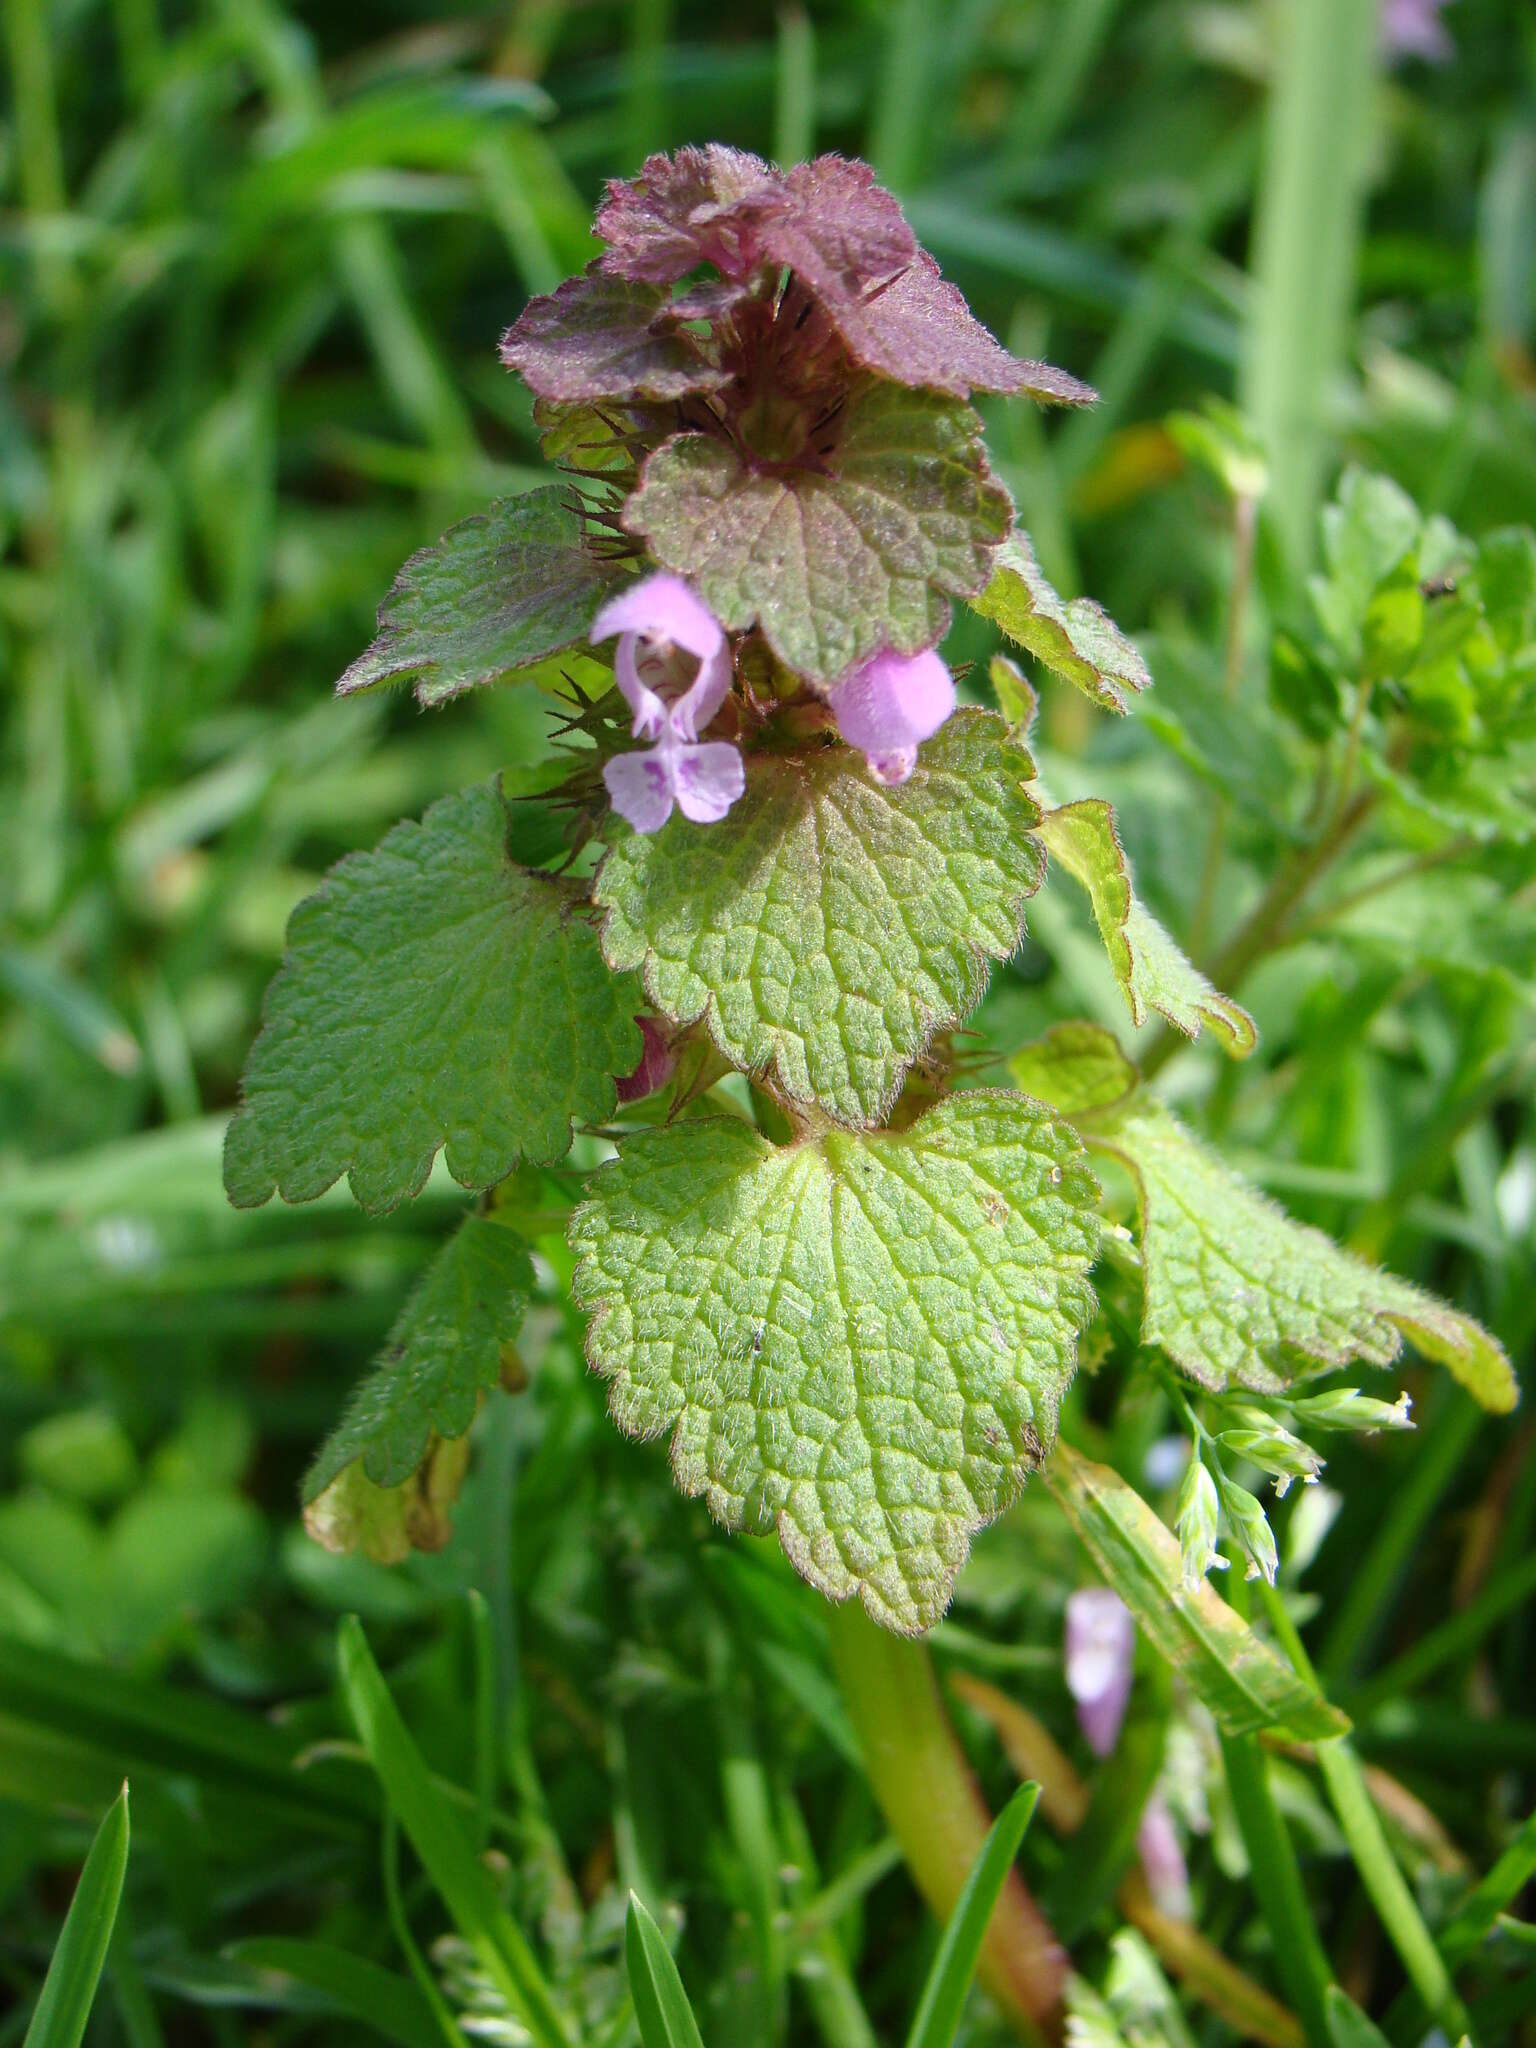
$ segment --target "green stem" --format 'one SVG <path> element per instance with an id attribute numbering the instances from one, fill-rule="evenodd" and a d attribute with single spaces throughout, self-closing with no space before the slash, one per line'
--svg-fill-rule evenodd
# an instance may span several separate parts
<path id="1" fill-rule="evenodd" d="M 1311 2048 L 1332 2048 L 1324 2001 L 1334 1974 L 1310 1913 L 1295 1852 L 1277 1810 L 1269 1787 L 1267 1758 L 1254 1737 L 1223 1737 L 1221 1743 L 1228 1788 L 1250 1865 L 1250 1879 L 1271 1936 L 1276 1969 L 1300 2018 Z"/>
<path id="2" fill-rule="evenodd" d="M 1450 1975 L 1389 1846 L 1357 1758 L 1346 1735 L 1317 1743 L 1317 1762 L 1364 1887 L 1415 1988 L 1430 2014 L 1456 2039 L 1468 2031 L 1468 2018 L 1454 1989 Z M 1274 1588 L 1261 1582 L 1258 1589 L 1273 1630 L 1299 1673 L 1312 1684 L 1318 1679 L 1281 1596 Z"/>
<path id="3" fill-rule="evenodd" d="M 833 1668 L 861 1746 L 870 1785 L 921 1893 L 940 1922 L 949 1919 L 992 1822 L 944 1706 L 927 1647 L 879 1629 L 853 1600 L 833 1609 L 828 1630 Z M 1023 2038 L 1038 2041 L 1040 2032 L 1059 2033 L 1068 1962 L 1050 1926 L 1018 1876 L 1012 1871 L 998 1898 L 979 1965 L 980 1978 Z"/>
<path id="4" fill-rule="evenodd" d="M 1339 858 L 1363 825 L 1377 802 L 1374 790 L 1362 790 L 1341 804 L 1329 826 L 1311 843 L 1300 848 L 1280 868 L 1253 911 L 1218 954 L 1209 972 L 1219 988 L 1229 991 L 1239 985 L 1253 966 L 1280 943 L 1292 914 L 1320 875 Z"/>
<path id="5" fill-rule="evenodd" d="M 1447 1388 L 1436 1405 L 1432 1426 L 1422 1432 L 1419 1455 L 1391 1496 L 1387 1511 L 1337 1610 L 1319 1660 L 1326 1686 L 1333 1692 L 1363 1665 L 1387 1618 L 1403 1573 L 1429 1520 L 1481 1425 L 1482 1415 L 1470 1399 Z"/>
<path id="6" fill-rule="evenodd" d="M 1322 905 L 1301 923 L 1291 928 L 1288 937 L 1293 943 L 1329 927 L 1344 915 L 1420 874 L 1454 862 L 1477 850 L 1479 842 L 1469 834 L 1458 836 L 1429 851 L 1402 860 L 1346 893 Z"/>
<path id="7" fill-rule="evenodd" d="M 1206 970 L 1217 988 L 1234 993 L 1251 969 L 1262 959 L 1288 941 L 1291 918 L 1319 877 L 1342 855 L 1374 810 L 1377 793 L 1365 788 L 1337 806 L 1329 825 L 1312 841 L 1296 849 L 1280 867 L 1254 908 Z M 1168 1028 L 1156 1039 L 1141 1063 L 1143 1076 L 1149 1079 L 1190 1042 Z"/>

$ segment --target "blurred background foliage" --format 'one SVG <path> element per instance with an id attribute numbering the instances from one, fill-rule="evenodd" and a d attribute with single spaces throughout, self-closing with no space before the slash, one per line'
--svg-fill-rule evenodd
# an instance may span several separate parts
<path id="1" fill-rule="evenodd" d="M 653 149 L 716 138 L 789 159 L 830 147 L 869 157 L 989 325 L 1101 387 L 1095 412 L 1061 420 L 989 406 L 993 452 L 1058 587 L 1091 593 L 1149 646 L 1159 689 L 1122 725 L 1051 695 L 1043 734 L 1053 789 L 1113 794 L 1144 892 L 1179 933 L 1228 929 L 1272 858 L 1292 794 L 1262 718 L 1274 633 L 1296 617 L 1322 495 L 1346 457 L 1386 472 L 1469 535 L 1536 517 L 1536 22 L 1526 0 L 1455 0 L 1447 61 L 1378 61 L 1373 8 L 1347 0 L 850 0 L 801 8 L 663 0 L 289 6 L 263 0 L 3 0 L 0 213 L 0 1925 L 0 2043 L 17 2040 L 88 1829 L 130 1769 L 137 1843 L 104 2032 L 132 2042 L 352 2037 L 335 1997 L 243 1958 L 238 1938 L 279 1931 L 390 1959 L 370 1779 L 334 1754 L 292 1790 L 291 1755 L 343 1727 L 330 1696 L 336 1616 L 362 1614 L 434 1765 L 481 1786 L 509 1892 L 596 2023 L 617 2012 L 620 1879 L 688 1905 L 686 1965 L 710 2042 L 865 2038 L 837 1998 L 851 1956 L 874 2018 L 903 2010 L 928 1936 L 846 1749 L 813 1597 L 673 1498 L 661 1458 L 614 1436 L 546 1242 L 531 1392 L 486 1412 L 454 1543 L 396 1573 L 325 1555 L 297 1527 L 296 1480 L 457 1204 L 441 1176 L 400 1216 L 368 1222 L 339 1191 L 304 1211 L 226 1209 L 217 1150 L 288 912 L 330 862 L 435 796 L 549 747 L 538 693 L 496 689 L 424 716 L 405 697 L 330 701 L 398 562 L 456 518 L 540 478 L 529 401 L 493 348 L 524 299 L 582 266 L 596 194 Z M 1242 987 L 1266 1038 L 1249 1069 L 1184 1058 L 1167 1080 L 1292 1207 L 1485 1314 L 1521 1362 L 1536 1324 L 1529 874 L 1489 865 L 1474 903 L 1427 877 L 1362 928 L 1281 955 Z M 1463 1396 L 1426 1385 L 1427 1431 L 1338 1454 L 1334 1529 L 1291 1526 L 1336 1688 L 1366 1685 L 1363 1746 L 1405 1786 L 1404 1849 L 1427 1897 L 1484 1864 L 1529 1802 L 1536 1750 L 1527 1552 L 1536 1515 L 1529 1422 L 1484 1427 Z M 1059 1611 L 1082 1567 L 1050 1503 L 1034 1498 L 980 1544 L 937 1656 L 1009 1686 L 1068 1740 Z M 1089 935 L 1042 897 L 1032 945 L 997 982 L 982 1028 L 1005 1049 L 1061 1014 L 1124 1023 Z M 1389 1999 L 1395 1979 L 1300 1767 L 1286 1782 L 1310 1877 L 1358 1996 Z M 1270 425 L 1273 486 L 1224 700 L 1239 431 L 1202 410 L 1214 396 Z M 1100 1376 L 1077 1395 L 1078 1427 L 1134 1474 L 1171 1421 L 1156 1387 Z M 1262 1977 L 1267 1935 L 1222 1816 L 1196 1870 L 1201 1923 Z M 1460 1625 L 1408 1687 L 1380 1687 L 1389 1656 Z M 807 1913 L 821 1866 L 853 1875 L 839 1915 Z M 1202 862 L 1215 801 L 1237 805 L 1225 866 Z M 993 1790 L 1009 1777 L 984 1718 L 964 1729 Z M 993 643 L 969 620 L 949 652 L 974 661 Z M 418 1885 L 395 1917 L 437 1931 Z M 1324 24 L 1308 56 L 1291 15 Z M 1061 1859 L 1037 1825 L 1026 1855 Z"/>

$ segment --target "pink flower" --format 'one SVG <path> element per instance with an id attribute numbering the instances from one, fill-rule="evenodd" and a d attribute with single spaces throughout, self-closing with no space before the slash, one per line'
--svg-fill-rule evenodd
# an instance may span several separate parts
<path id="1" fill-rule="evenodd" d="M 1108 1756 L 1115 1747 L 1131 1689 L 1136 1627 L 1129 1610 L 1119 1596 L 1106 1587 L 1081 1589 L 1070 1596 L 1066 1605 L 1065 1674 L 1085 1739 L 1098 1757 Z"/>
<path id="2" fill-rule="evenodd" d="M 907 780 L 915 768 L 918 745 L 940 729 L 955 707 L 954 681 L 942 659 L 932 650 L 909 657 L 885 649 L 830 692 L 830 703 L 843 739 L 865 751 L 872 775 L 883 784 L 898 784 Z"/>
<path id="3" fill-rule="evenodd" d="M 1170 1809 L 1159 1791 L 1154 1790 L 1144 1807 L 1137 1837 L 1137 1848 L 1144 1876 L 1155 1905 L 1163 1912 L 1177 1919 L 1191 1918 L 1191 1900 L 1188 1872 L 1179 1836 Z"/>
<path id="4" fill-rule="evenodd" d="M 1381 39 L 1383 52 L 1389 62 L 1413 56 L 1434 63 L 1445 63 L 1454 56 L 1455 47 L 1439 16 L 1448 0 L 1384 0 L 1381 19 Z"/>
<path id="5" fill-rule="evenodd" d="M 730 689 L 731 659 L 724 629 L 684 581 L 664 572 L 638 580 L 602 607 L 593 621 L 590 637 L 595 642 L 617 635 L 615 679 L 633 713 L 632 736 L 656 742 L 650 749 L 616 756 L 604 765 L 604 780 L 615 808 L 638 832 L 658 831 L 676 805 L 687 818 L 700 823 L 720 820 L 744 791 L 744 768 L 738 748 L 725 741 L 698 743 L 698 732 L 714 718 Z"/>

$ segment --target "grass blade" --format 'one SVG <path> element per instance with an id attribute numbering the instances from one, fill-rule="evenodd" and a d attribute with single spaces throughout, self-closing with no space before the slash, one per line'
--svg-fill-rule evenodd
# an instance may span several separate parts
<path id="1" fill-rule="evenodd" d="M 441 2037 L 433 2013 L 415 1984 L 397 1973 L 323 1942 L 270 1936 L 237 1943 L 225 1952 L 231 1959 L 303 1983 L 327 1995 L 337 2009 L 400 2048 L 441 2048 Z"/>
<path id="2" fill-rule="evenodd" d="M 1447 1960 L 1454 1968 L 1481 1947 L 1499 1917 L 1536 1874 L 1536 1812 L 1532 1813 L 1485 1877 L 1469 1892 L 1441 1937 L 1441 1948 Z"/>
<path id="3" fill-rule="evenodd" d="M 1240 396 L 1265 446 L 1273 470 L 1272 508 L 1287 558 L 1299 567 L 1311 560 L 1328 449 L 1326 410 L 1346 354 L 1377 64 L 1377 0 L 1296 0 L 1282 15 L 1285 40 L 1269 110 L 1266 145 L 1253 234 L 1254 292 Z"/>
<path id="4" fill-rule="evenodd" d="M 1221 1737 L 1222 1756 L 1232 1804 L 1249 1861 L 1252 1887 L 1270 1931 L 1276 1968 L 1296 2008 L 1312 2048 L 1332 2048 L 1326 2014 L 1326 1993 L 1334 1981 L 1332 1968 L 1312 1917 L 1295 1853 L 1269 1787 L 1267 1761 L 1254 1736 Z"/>
<path id="5" fill-rule="evenodd" d="M 626 1919 L 625 1946 L 626 1969 L 643 2048 L 703 2048 L 698 2026 L 675 1964 L 657 1924 L 637 1895 L 631 1890 Z"/>
<path id="6" fill-rule="evenodd" d="M 855 1600 L 832 1609 L 828 1630 L 832 1664 L 860 1744 L 867 1780 L 913 1877 L 936 1919 L 946 1922 L 954 1914 L 993 1822 L 943 1702 L 927 1645 L 896 1636 L 873 1623 Z M 978 1968 L 984 1985 L 1024 2037 L 1052 2024 L 1065 1992 L 1065 1954 L 1049 1921 L 1011 1868 L 1006 1874 Z"/>
<path id="7" fill-rule="evenodd" d="M 84 2033 L 116 1919 L 129 1852 L 128 1788 L 126 1784 L 99 1827 L 81 1874 L 25 2038 L 25 2048 L 78 2048 Z"/>
<path id="8" fill-rule="evenodd" d="M 1030 1822 L 1041 1788 L 1033 1781 L 1020 1787 L 995 1821 L 968 1876 L 929 1973 L 908 2038 L 908 2048 L 951 2048 L 997 1899 Z"/>
<path id="9" fill-rule="evenodd" d="M 458 1818 L 442 1798 L 385 1685 L 357 1618 L 349 1615 L 341 1624 L 338 1638 L 341 1684 L 354 1724 L 399 1821 L 454 1922 L 516 2014 L 546 2048 L 569 2048 L 571 2038 L 527 1941 L 502 1908 L 487 1871 L 474 1854 Z"/>

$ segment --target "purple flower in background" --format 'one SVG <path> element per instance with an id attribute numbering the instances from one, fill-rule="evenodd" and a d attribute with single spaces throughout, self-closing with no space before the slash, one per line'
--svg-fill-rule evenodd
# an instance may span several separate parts
<path id="1" fill-rule="evenodd" d="M 1066 1603 L 1065 1674 L 1085 1739 L 1097 1756 L 1107 1757 L 1115 1747 L 1131 1689 L 1135 1636 L 1135 1621 L 1119 1596 L 1107 1588 L 1086 1588 L 1073 1593 Z"/>
<path id="2" fill-rule="evenodd" d="M 1188 1872 L 1179 1836 L 1169 1807 L 1159 1792 L 1153 1791 L 1144 1808 L 1137 1838 L 1137 1847 L 1143 1873 L 1155 1904 L 1161 1911 L 1179 1919 L 1189 1919 L 1192 1911 Z"/>
<path id="3" fill-rule="evenodd" d="M 1097 1757 L 1109 1757 L 1117 1743 L 1131 1689 L 1135 1643 L 1135 1622 L 1126 1604 L 1109 1588 L 1086 1588 L 1071 1594 L 1066 1605 L 1065 1673 L 1083 1735 Z M 1136 1844 L 1147 1883 L 1157 1907 L 1173 1916 L 1187 1919 L 1190 1910 L 1188 1876 L 1180 1840 L 1168 1806 L 1155 1789 L 1144 1807 Z"/>
<path id="4" fill-rule="evenodd" d="M 1440 17 L 1449 0 L 1383 0 L 1381 23 L 1382 51 L 1389 63 L 1413 56 L 1434 63 L 1447 63 L 1455 53 L 1455 47 Z"/>
<path id="5" fill-rule="evenodd" d="M 618 634 L 615 662 L 616 681 L 633 713 L 632 736 L 653 741 L 653 747 L 613 757 L 604 766 L 604 780 L 615 809 L 639 832 L 655 832 L 665 823 L 675 804 L 689 820 L 702 823 L 720 820 L 745 789 L 744 767 L 738 748 L 726 741 L 698 743 L 698 734 L 717 714 L 730 688 L 731 664 L 726 635 L 716 619 L 683 580 L 660 572 L 634 583 L 600 609 L 589 634 L 594 643 Z"/>
<path id="6" fill-rule="evenodd" d="M 898 784 L 907 780 L 915 768 L 918 745 L 940 729 L 955 707 L 954 681 L 942 659 L 932 650 L 908 657 L 887 649 L 874 657 L 831 691 L 829 701 L 843 738 L 866 753 L 872 774 L 883 784 Z"/>

